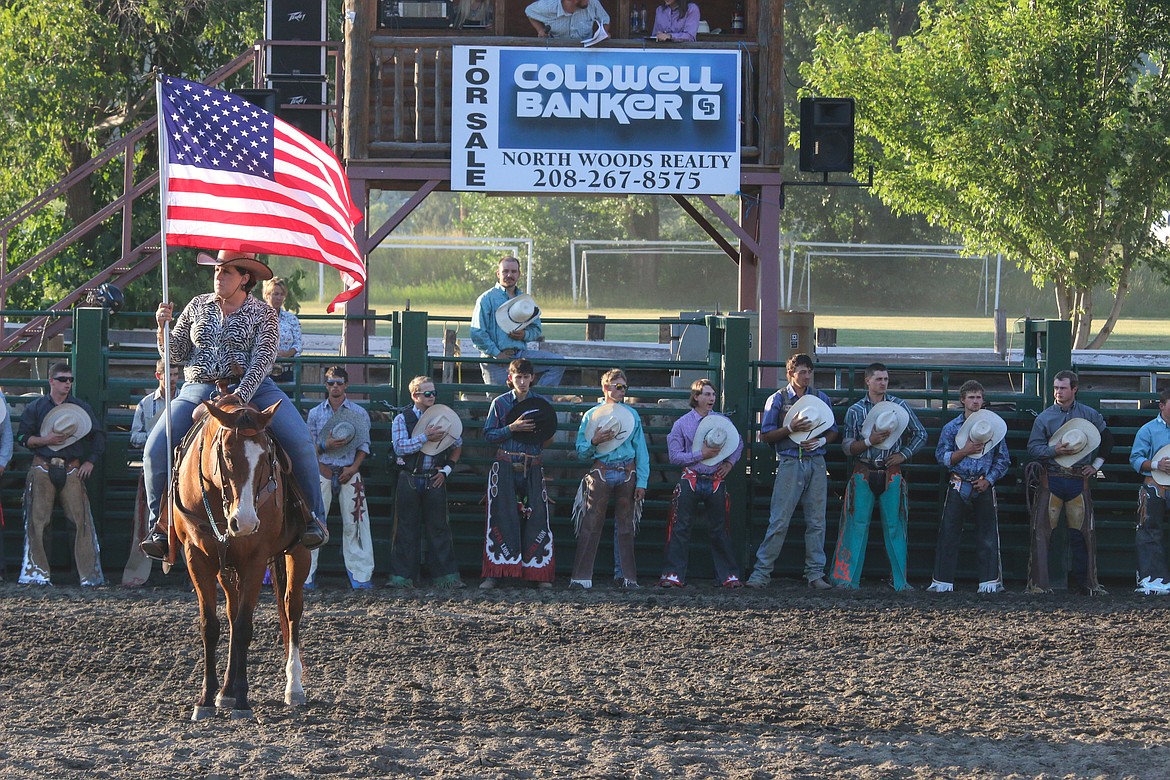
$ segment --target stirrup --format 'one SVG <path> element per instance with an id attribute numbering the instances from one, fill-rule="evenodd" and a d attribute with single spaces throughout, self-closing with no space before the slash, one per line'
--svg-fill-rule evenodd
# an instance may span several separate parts
<path id="1" fill-rule="evenodd" d="M 153 531 L 148 538 L 142 541 L 139 546 L 142 553 L 153 560 L 164 561 L 168 553 L 168 540 L 166 535 L 158 531 Z"/>

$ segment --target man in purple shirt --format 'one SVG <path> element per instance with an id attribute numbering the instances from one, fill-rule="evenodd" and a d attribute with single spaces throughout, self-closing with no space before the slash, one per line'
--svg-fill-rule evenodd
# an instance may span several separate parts
<path id="1" fill-rule="evenodd" d="M 725 588 L 743 588 L 731 543 L 727 512 L 727 495 L 724 480 L 741 455 L 743 445 L 741 439 L 731 453 L 718 462 L 705 463 L 720 455 L 720 449 L 704 442 L 697 452 L 694 448 L 696 435 L 702 419 L 713 413 L 716 395 L 712 382 L 700 378 L 691 385 L 690 411 L 676 421 L 668 437 L 668 448 L 670 463 L 684 468 L 672 500 L 667 535 L 666 560 L 659 585 L 665 588 L 685 586 L 688 565 L 690 533 L 695 509 L 700 502 L 706 504 L 709 529 L 709 538 L 718 582 Z"/>

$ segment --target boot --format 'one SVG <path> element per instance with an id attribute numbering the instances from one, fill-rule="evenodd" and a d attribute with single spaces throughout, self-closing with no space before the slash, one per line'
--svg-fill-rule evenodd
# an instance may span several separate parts
<path id="1" fill-rule="evenodd" d="M 140 543 L 140 550 L 148 557 L 155 560 L 162 561 L 166 559 L 169 549 L 169 543 L 167 534 L 155 528 L 148 537 Z"/>
<path id="2" fill-rule="evenodd" d="M 301 536 L 301 542 L 306 549 L 312 550 L 322 546 L 329 540 L 329 536 L 326 526 L 314 516 L 312 514 L 306 523 L 306 527 Z"/>

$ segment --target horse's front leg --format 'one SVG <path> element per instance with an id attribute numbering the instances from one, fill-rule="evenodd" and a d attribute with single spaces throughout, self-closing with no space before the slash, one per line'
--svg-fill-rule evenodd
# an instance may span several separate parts
<path id="1" fill-rule="evenodd" d="M 248 696 L 247 657 L 253 634 L 254 611 L 262 584 L 263 568 L 257 572 L 240 572 L 230 588 L 225 582 L 230 631 L 228 666 L 223 688 L 216 704 L 222 707 L 232 707 L 231 718 L 251 718 L 252 714 Z"/>
<path id="2" fill-rule="evenodd" d="M 292 553 L 287 555 L 285 561 L 288 566 L 288 575 L 285 594 L 281 594 L 285 601 L 285 609 L 281 611 L 282 621 L 288 622 L 285 629 L 286 677 L 285 703 L 292 706 L 306 703 L 306 698 L 302 683 L 303 669 L 300 651 L 299 626 L 303 612 L 303 586 L 311 563 L 310 552 L 298 544 Z"/>
<path id="3" fill-rule="evenodd" d="M 191 576 L 196 588 L 200 607 L 200 623 L 204 649 L 204 679 L 202 691 L 196 702 L 191 719 L 195 721 L 214 716 L 215 712 L 212 702 L 218 684 L 216 666 L 216 653 L 220 632 L 220 622 L 217 615 L 216 573 L 215 568 L 200 550 L 189 545 L 185 549 Z"/>

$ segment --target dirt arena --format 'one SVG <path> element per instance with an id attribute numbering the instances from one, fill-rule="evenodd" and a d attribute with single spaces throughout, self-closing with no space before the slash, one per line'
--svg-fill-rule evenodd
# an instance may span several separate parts
<path id="1" fill-rule="evenodd" d="M 1170 600 L 1142 599 L 1117 586 L 1101 601 L 1069 596 L 893 594 L 874 582 L 858 593 L 812 593 L 794 581 L 764 591 L 723 592 L 701 583 L 680 591 L 596 589 L 588 594 L 522 589 L 352 593 L 338 585 L 310 595 L 304 623 L 307 707 L 285 708 L 278 631 L 271 594 L 265 596 L 251 659 L 255 721 L 188 720 L 201 676 L 195 597 L 172 576 L 166 584 L 138 591 L 0 585 L 0 778 L 375 778 L 407 776 L 438 778 L 710 778 L 1170 777 L 1170 653 Z"/>

